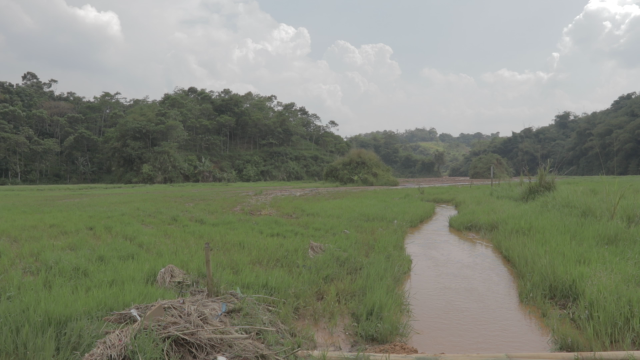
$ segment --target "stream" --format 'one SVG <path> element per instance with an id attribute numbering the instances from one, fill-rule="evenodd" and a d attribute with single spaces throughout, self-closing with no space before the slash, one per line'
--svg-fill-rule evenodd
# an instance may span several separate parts
<path id="1" fill-rule="evenodd" d="M 419 352 L 459 354 L 466 353 L 526 353 L 551 351 L 549 333 L 536 313 L 535 309 L 522 305 L 519 300 L 516 281 L 513 272 L 497 250 L 488 242 L 472 235 L 468 236 L 449 228 L 449 218 L 458 213 L 453 206 L 438 205 L 432 219 L 411 231 L 406 239 L 406 248 L 413 261 L 413 268 L 406 286 L 413 314 L 412 325 L 415 331 L 408 344 L 417 348 Z"/>

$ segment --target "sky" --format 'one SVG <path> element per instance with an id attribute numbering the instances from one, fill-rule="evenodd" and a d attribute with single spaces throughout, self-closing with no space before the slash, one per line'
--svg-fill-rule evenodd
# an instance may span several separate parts
<path id="1" fill-rule="evenodd" d="M 157 99 L 178 87 L 194 86 L 218 91 L 227 88 L 240 93 L 250 91 L 264 95 L 276 95 L 281 102 L 294 102 L 319 115 L 324 122 L 337 121 L 341 136 L 380 130 L 401 131 L 418 127 L 435 128 L 441 133 L 501 133 L 502 137 L 526 128 L 548 125 L 556 114 L 563 111 L 586 113 L 606 108 L 620 95 L 640 90 L 640 0 L 547 0 L 525 1 L 501 0 L 163 0 L 0 0 L 0 80 L 18 83 L 23 72 L 33 71 L 43 80 L 58 79 L 57 91 L 73 91 L 90 99 L 104 91 L 122 93 L 124 97 Z"/>

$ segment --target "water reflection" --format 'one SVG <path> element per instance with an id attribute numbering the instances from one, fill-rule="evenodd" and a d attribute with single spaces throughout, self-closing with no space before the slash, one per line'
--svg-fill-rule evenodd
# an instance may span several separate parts
<path id="1" fill-rule="evenodd" d="M 449 228 L 449 218 L 457 213 L 454 207 L 439 205 L 433 218 L 429 222 L 411 231 L 406 240 L 406 247 L 413 260 L 413 268 L 407 285 L 413 314 L 413 326 L 416 332 L 408 343 L 423 353 L 495 353 L 518 352 L 550 352 L 549 333 L 532 311 L 519 302 L 515 279 L 500 254 L 487 242 L 474 237 L 468 237 Z"/>

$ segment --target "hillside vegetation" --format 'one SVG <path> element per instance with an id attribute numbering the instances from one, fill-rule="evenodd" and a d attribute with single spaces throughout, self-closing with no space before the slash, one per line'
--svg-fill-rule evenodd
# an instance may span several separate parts
<path id="1" fill-rule="evenodd" d="M 451 170 L 451 174 L 462 175 L 468 173 L 468 167 L 473 158 L 489 153 L 497 154 L 506 159 L 514 170 L 516 175 L 521 174 L 534 173 L 540 164 L 550 162 L 558 173 L 564 175 L 640 175 L 640 97 L 634 92 L 619 97 L 605 110 L 580 115 L 570 112 L 557 114 L 550 125 L 538 128 L 527 128 L 518 133 L 513 132 L 511 136 L 478 143 L 458 165 Z"/>
<path id="2" fill-rule="evenodd" d="M 348 151 L 349 145 L 331 130 L 338 126 L 333 120 L 323 124 L 320 117 L 293 103 L 281 103 L 275 97 L 248 93 L 241 95 L 228 90 L 212 91 L 194 88 L 179 88 L 157 100 L 124 98 L 118 93 L 105 93 L 89 100 L 71 92 L 55 93 L 56 80 L 42 81 L 33 72 L 24 73 L 20 85 L 0 81 L 0 184 L 15 183 L 158 183 L 322 179 L 323 167 Z"/>
<path id="3" fill-rule="evenodd" d="M 563 175 L 640 175 L 640 97 L 634 92 L 619 97 L 605 110 L 580 115 L 567 111 L 557 114 L 550 125 L 537 128 L 530 127 L 506 137 L 500 137 L 498 132 L 487 136 L 481 133 L 469 134 L 460 133 L 458 138 L 446 133 L 439 134 L 434 128 L 418 128 L 401 133 L 390 131 L 382 131 L 357 135 L 347 139 L 352 147 L 373 150 L 388 165 L 393 168 L 395 176 L 408 177 L 463 176 L 477 177 L 478 171 L 472 170 L 472 164 L 482 157 L 486 159 L 489 154 L 495 159 L 505 159 L 506 165 L 500 161 L 489 164 L 481 171 L 484 177 L 491 165 L 511 170 L 508 175 L 534 175 L 541 165 L 550 164 L 553 171 Z"/>
<path id="4" fill-rule="evenodd" d="M 461 161 L 475 143 L 497 137 L 499 133 L 485 135 L 481 133 L 469 134 L 460 133 L 458 138 L 446 133 L 440 134 L 433 128 L 418 128 L 400 133 L 389 131 L 382 131 L 356 135 L 347 139 L 352 148 L 366 149 L 375 152 L 386 164 L 392 168 L 395 176 L 411 178 L 424 177 L 438 177 L 446 174 L 451 166 Z"/>

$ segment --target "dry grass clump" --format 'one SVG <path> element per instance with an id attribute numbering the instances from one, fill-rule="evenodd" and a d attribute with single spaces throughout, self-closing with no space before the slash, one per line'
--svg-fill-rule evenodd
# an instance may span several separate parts
<path id="1" fill-rule="evenodd" d="M 158 286 L 165 287 L 173 287 L 179 284 L 188 284 L 190 281 L 187 273 L 173 265 L 169 264 L 164 268 L 160 270 L 157 276 L 156 283 Z"/>
<path id="2" fill-rule="evenodd" d="M 309 257 L 313 258 L 314 257 L 321 254 L 325 252 L 325 247 L 323 244 L 317 243 L 310 241 L 309 248 Z"/>
<path id="3" fill-rule="evenodd" d="M 112 332 L 103 339 L 98 341 L 95 348 L 90 352 L 84 356 L 83 360 L 98 360 L 127 359 L 127 345 L 131 336 L 134 327 L 126 327 Z"/>
<path id="4" fill-rule="evenodd" d="M 206 298 L 203 294 L 181 299 L 159 301 L 153 304 L 137 305 L 125 311 L 114 313 L 103 320 L 122 326 L 97 343 L 96 347 L 82 359 L 87 360 L 131 360 L 136 337 L 151 336 L 156 340 L 155 351 L 162 351 L 163 357 L 171 359 L 193 359 L 197 360 L 214 359 L 218 356 L 223 356 L 229 359 L 280 359 L 294 352 L 284 344 L 291 343 L 292 338 L 284 325 L 281 324 L 273 314 L 274 306 L 256 301 L 253 297 L 232 293 L 216 298 Z"/>

